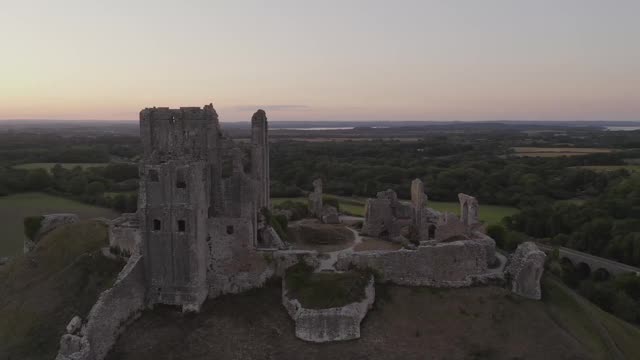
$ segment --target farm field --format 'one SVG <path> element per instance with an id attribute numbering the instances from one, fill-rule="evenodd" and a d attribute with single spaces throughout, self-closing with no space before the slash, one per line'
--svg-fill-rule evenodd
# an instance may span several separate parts
<path id="1" fill-rule="evenodd" d="M 623 169 L 625 169 L 631 172 L 635 172 L 640 171 L 640 165 L 595 165 L 591 166 L 578 166 L 573 168 L 577 168 L 591 170 L 597 172 L 606 172 L 618 170 Z"/>
<path id="2" fill-rule="evenodd" d="M 564 147 L 559 147 L 555 148 L 551 147 L 514 147 L 515 155 L 521 157 L 550 157 L 573 156 L 577 156 L 598 153 L 609 153 L 613 151 L 612 149 L 600 148 L 586 148 Z"/>
<path id="3" fill-rule="evenodd" d="M 27 164 L 22 164 L 14 166 L 13 168 L 18 169 L 29 170 L 33 170 L 41 168 L 50 171 L 56 164 L 60 164 L 63 168 L 68 169 L 72 169 L 77 166 L 84 168 L 95 167 L 103 167 L 109 164 L 106 163 L 25 163 Z"/>
<path id="4" fill-rule="evenodd" d="M 0 197 L 0 226 L 3 230 L 0 234 L 0 257 L 5 256 L 11 256 L 21 253 L 25 237 L 23 231 L 23 219 L 28 216 L 40 215 L 54 213 L 75 213 L 82 219 L 98 217 L 114 218 L 119 215 L 113 210 L 94 206 L 59 197 L 54 196 L 41 193 L 23 193 L 4 197 Z"/>
<path id="5" fill-rule="evenodd" d="M 507 206 L 491 205 L 486 205 L 480 204 L 480 219 L 489 224 L 495 224 L 500 222 L 504 217 L 512 215 L 518 212 L 517 208 Z M 343 197 L 327 195 L 327 197 L 338 199 L 341 211 L 356 216 L 364 216 L 364 209 L 365 199 Z M 455 214 L 459 214 L 459 202 L 448 202 L 428 201 L 428 206 L 442 212 L 450 212 Z M 306 198 L 301 197 L 297 198 L 273 198 L 272 203 L 276 205 L 288 200 L 305 203 L 308 202 Z"/>

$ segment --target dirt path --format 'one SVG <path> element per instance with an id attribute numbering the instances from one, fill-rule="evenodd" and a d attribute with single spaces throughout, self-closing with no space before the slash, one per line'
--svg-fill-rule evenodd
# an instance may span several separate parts
<path id="1" fill-rule="evenodd" d="M 335 266 L 341 253 L 344 254 L 353 253 L 356 246 L 362 242 L 362 238 L 360 234 L 355 230 L 351 228 L 347 227 L 354 235 L 354 240 L 350 247 L 341 250 L 325 253 L 326 257 L 320 260 L 320 264 L 316 271 L 318 272 L 327 271 L 336 271 Z"/>

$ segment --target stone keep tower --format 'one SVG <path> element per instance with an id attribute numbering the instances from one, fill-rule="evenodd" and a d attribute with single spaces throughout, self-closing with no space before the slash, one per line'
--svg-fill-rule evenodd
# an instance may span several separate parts
<path id="1" fill-rule="evenodd" d="M 259 110 L 252 116 L 251 125 L 251 159 L 252 163 L 251 174 L 252 178 L 260 184 L 257 190 L 257 208 L 261 209 L 265 207 L 270 209 L 270 185 L 269 162 L 268 124 L 265 110 Z"/>
<path id="2" fill-rule="evenodd" d="M 139 207 L 145 264 L 148 300 L 150 304 L 158 303 L 182 306 L 186 310 L 198 310 L 207 295 L 206 277 L 207 259 L 207 220 L 213 191 L 209 180 L 217 151 L 217 140 L 219 136 L 218 119 L 212 104 L 202 108 L 184 107 L 179 109 L 159 108 L 150 108 L 140 111 L 140 128 L 143 147 L 143 156 L 140 167 Z"/>

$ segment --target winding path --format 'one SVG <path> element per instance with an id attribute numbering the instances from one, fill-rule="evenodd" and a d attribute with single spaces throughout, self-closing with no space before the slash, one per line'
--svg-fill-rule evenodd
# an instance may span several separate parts
<path id="1" fill-rule="evenodd" d="M 347 248 L 331 252 L 323 253 L 326 257 L 320 260 L 320 264 L 316 271 L 318 272 L 327 271 L 337 271 L 335 267 L 338 260 L 339 254 L 344 254 L 353 253 L 355 247 L 362 242 L 362 238 L 360 234 L 355 230 L 349 227 L 345 227 L 354 233 L 354 238 L 353 242 L 351 246 Z"/>

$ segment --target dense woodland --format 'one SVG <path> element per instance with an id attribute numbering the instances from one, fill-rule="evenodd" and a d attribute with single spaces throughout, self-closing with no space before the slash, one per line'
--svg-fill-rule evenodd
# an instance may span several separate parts
<path id="1" fill-rule="evenodd" d="M 271 144 L 272 197 L 294 197 L 305 196 L 315 178 L 323 178 L 325 193 L 345 196 L 370 197 L 387 188 L 394 189 L 402 199 L 410 198 L 410 182 L 417 177 L 424 181 L 429 200 L 456 201 L 458 192 L 473 194 L 483 204 L 507 205 L 519 208 L 520 212 L 504 220 L 502 225 L 492 225 L 487 229 L 502 249 L 512 250 L 521 242 L 532 238 L 610 258 L 640 267 L 640 173 L 626 169 L 595 171 L 580 166 L 640 164 L 640 132 L 607 132 L 591 129 L 567 129 L 549 132 L 526 132 L 511 130 L 473 128 L 450 132 L 426 132 L 423 138 L 411 141 L 360 140 L 356 141 L 294 141 L 281 137 Z M 137 202 L 139 139 L 135 136 L 120 134 L 74 134 L 0 132 L 0 196 L 29 191 L 42 191 L 126 212 L 135 211 Z M 550 257 L 550 270 L 582 294 L 604 309 L 632 322 L 640 322 L 640 278 L 623 276 L 610 279 L 603 274 L 587 272 L 570 264 L 560 263 Z M 571 157 L 519 157 L 512 149 L 518 147 L 581 147 L 614 149 L 613 152 Z M 21 169 L 14 166 L 28 163 L 64 163 L 49 169 Z M 77 163 L 105 163 L 102 167 L 73 167 Z"/>
<path id="2" fill-rule="evenodd" d="M 484 204 L 517 206 L 522 212 L 504 221 L 508 235 L 501 245 L 509 249 L 527 237 L 548 238 L 552 243 L 611 258 L 633 265 L 640 265 L 640 174 L 623 169 L 614 171 L 596 171 L 575 167 L 589 165 L 622 165 L 640 159 L 640 131 L 626 132 L 608 132 L 590 129 L 583 129 L 532 133 L 481 128 L 452 132 L 426 132 L 423 139 L 416 141 L 385 141 L 381 140 L 316 142 L 279 140 L 271 144 L 272 197 L 303 197 L 311 188 L 311 181 L 319 176 L 325 183 L 325 192 L 337 195 L 363 197 L 375 196 L 376 192 L 389 188 L 394 189 L 401 198 L 409 198 L 410 182 L 419 177 L 425 182 L 428 195 L 431 200 L 455 201 L 459 192 L 473 194 Z M 67 135 L 20 133 L 0 133 L 0 194 L 33 191 L 44 191 L 123 211 L 135 211 L 138 170 L 136 164 L 140 151 L 139 139 L 134 136 L 113 134 Z M 544 147 L 591 147 L 615 149 L 615 152 L 572 157 L 555 157 L 533 158 L 515 156 L 513 146 Z M 78 163 L 108 163 L 105 167 L 88 168 L 55 166 L 50 172 L 44 169 L 25 170 L 13 168 L 16 164 L 41 162 Z"/>

